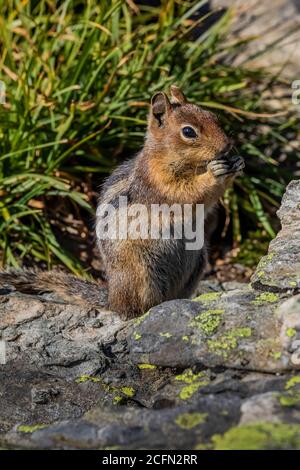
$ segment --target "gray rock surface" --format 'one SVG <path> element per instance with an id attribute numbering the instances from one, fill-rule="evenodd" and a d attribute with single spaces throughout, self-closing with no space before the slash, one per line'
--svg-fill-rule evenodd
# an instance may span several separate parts
<path id="1" fill-rule="evenodd" d="M 270 244 L 268 254 L 261 259 L 252 278 L 252 284 L 255 288 L 275 292 L 279 292 L 296 291 L 300 289 L 300 228 L 299 224 L 300 210 L 300 179 L 290 183 L 283 198 L 281 206 L 277 214 L 281 222 L 282 228 L 276 237 Z"/>
<path id="2" fill-rule="evenodd" d="M 2 343 L 0 366 L 0 448 L 141 449 L 300 449 L 300 303 L 299 284 L 289 284 L 299 278 L 300 184 L 295 181 L 288 186 L 279 214 L 282 229 L 270 245 L 269 254 L 260 264 L 250 285 L 234 283 L 229 289 L 220 284 L 204 283 L 195 299 L 169 301 L 153 308 L 142 317 L 131 322 L 122 322 L 116 314 L 64 303 L 50 296 L 30 296 L 3 289 L 0 293 L 0 338 Z M 262 262 L 267 277 L 260 276 Z M 3 344 L 7 353 L 3 358 Z"/>
<path id="3" fill-rule="evenodd" d="M 207 367 L 225 366 L 231 368 L 274 372 L 288 370 L 294 367 L 291 361 L 291 354 L 288 349 L 283 349 L 280 338 L 281 322 L 277 319 L 276 311 L 284 301 L 284 297 L 277 294 L 263 293 L 254 290 L 248 286 L 224 293 L 204 294 L 193 300 L 174 300 L 152 308 L 150 312 L 136 321 L 136 325 L 132 329 L 129 342 L 130 353 L 133 361 L 137 363 L 144 362 L 166 367 L 180 367 L 185 368 L 200 362 Z"/>
<path id="4" fill-rule="evenodd" d="M 233 59 L 237 65 L 246 61 L 247 65 L 252 66 L 263 66 L 274 71 L 279 69 L 286 78 L 293 79 L 298 79 L 300 71 L 300 4 L 299 0 L 247 0 L 212 0 L 211 3 L 212 8 L 217 8 L 232 9 L 234 13 L 233 18 L 233 25 L 231 29 L 235 41 L 240 40 L 245 42 L 243 54 L 240 48 L 238 56 Z M 253 39 L 249 42 L 244 41 L 251 38 Z"/>

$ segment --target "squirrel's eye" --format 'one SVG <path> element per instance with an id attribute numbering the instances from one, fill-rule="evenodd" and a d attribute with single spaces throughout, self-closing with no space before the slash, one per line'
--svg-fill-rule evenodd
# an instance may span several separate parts
<path id="1" fill-rule="evenodd" d="M 195 131 L 192 127 L 188 126 L 186 126 L 182 128 L 182 135 L 183 133 L 184 137 L 189 138 L 193 138 L 197 137 L 197 135 Z"/>

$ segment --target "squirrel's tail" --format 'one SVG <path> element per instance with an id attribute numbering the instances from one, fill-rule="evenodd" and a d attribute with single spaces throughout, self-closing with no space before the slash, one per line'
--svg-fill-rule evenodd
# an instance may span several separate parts
<path id="1" fill-rule="evenodd" d="M 19 292 L 30 294 L 41 294 L 47 292 L 57 293 L 59 297 L 70 302 L 84 302 L 90 306 L 100 308 L 107 307 L 108 302 L 107 297 L 108 295 L 106 282 L 101 281 L 101 283 L 86 280 L 58 271 L 38 271 L 28 269 L 24 270 L 16 270 L 0 271 L 0 287 L 5 285 L 14 287 Z"/>

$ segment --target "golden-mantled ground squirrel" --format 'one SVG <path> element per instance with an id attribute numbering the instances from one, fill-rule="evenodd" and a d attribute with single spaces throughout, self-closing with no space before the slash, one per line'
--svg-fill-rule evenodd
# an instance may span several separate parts
<path id="1" fill-rule="evenodd" d="M 175 86 L 171 86 L 171 101 L 164 92 L 157 92 L 152 98 L 144 147 L 134 158 L 120 165 L 104 183 L 99 200 L 99 204 L 111 204 L 118 213 L 120 197 L 127 198 L 128 206 L 135 204 L 142 204 L 148 208 L 154 204 L 193 204 L 204 204 L 206 218 L 224 193 L 225 189 L 242 170 L 245 165 L 241 157 L 228 157 L 232 144 L 221 128 L 215 115 L 187 101 L 181 90 Z M 125 319 L 133 318 L 143 313 L 153 306 L 170 299 L 190 297 L 205 268 L 207 255 L 206 241 L 200 250 L 186 250 L 185 239 L 165 239 L 161 238 L 155 239 L 97 239 L 108 281 L 99 283 L 86 281 L 61 272 L 37 272 L 29 270 L 1 272 L 0 277 L 0 284 L 12 284 L 17 290 L 30 293 L 37 292 L 54 291 L 74 302 L 80 299 L 93 306 L 104 307 L 117 312 Z M 103 219 L 98 216 L 96 223 L 96 233 L 100 230 Z"/>

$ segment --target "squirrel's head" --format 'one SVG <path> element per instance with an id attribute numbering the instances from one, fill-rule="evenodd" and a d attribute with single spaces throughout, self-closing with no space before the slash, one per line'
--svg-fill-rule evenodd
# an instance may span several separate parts
<path id="1" fill-rule="evenodd" d="M 173 85 L 171 88 L 171 101 L 165 93 L 159 92 L 152 97 L 151 106 L 148 122 L 148 128 L 146 140 L 146 147 L 153 153 L 167 160 L 165 163 L 171 166 L 180 173 L 185 171 L 205 171 L 206 165 L 212 160 L 227 154 L 232 146 L 231 142 L 221 128 L 217 118 L 214 114 L 188 102 L 183 93 L 177 86 Z"/>

